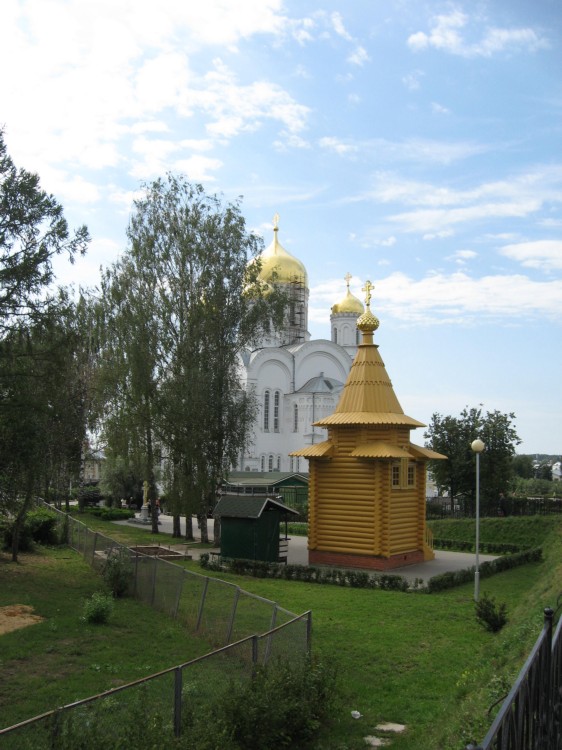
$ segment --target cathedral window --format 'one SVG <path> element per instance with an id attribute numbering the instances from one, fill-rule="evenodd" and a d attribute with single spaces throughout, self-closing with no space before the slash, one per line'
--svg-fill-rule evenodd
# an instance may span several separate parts
<path id="1" fill-rule="evenodd" d="M 264 394 L 263 415 L 263 428 L 265 432 L 269 431 L 270 409 L 270 391 L 266 390 Z"/>
<path id="2" fill-rule="evenodd" d="M 273 471 L 273 462 L 274 458 L 272 454 L 270 454 L 268 458 L 268 471 L 271 472 Z"/>
<path id="3" fill-rule="evenodd" d="M 332 337 L 332 341 L 335 343 L 337 343 L 337 329 L 335 326 L 333 329 Z"/>
<path id="4" fill-rule="evenodd" d="M 277 465 L 276 467 L 277 471 L 280 471 L 281 465 L 281 458 L 278 454 L 277 459 Z"/>
<path id="5" fill-rule="evenodd" d="M 280 391 L 275 391 L 274 396 L 274 400 L 273 423 L 273 427 L 275 432 L 279 432 L 279 415 L 280 395 Z"/>
<path id="6" fill-rule="evenodd" d="M 263 454 L 261 457 L 260 465 L 260 469 L 262 473 L 265 472 L 265 457 Z"/>
<path id="7" fill-rule="evenodd" d="M 293 432 L 298 432 L 298 405 L 294 403 L 293 408 Z"/>
<path id="8" fill-rule="evenodd" d="M 356 345 L 359 345 L 360 343 L 360 330 L 358 329 L 356 329 Z"/>

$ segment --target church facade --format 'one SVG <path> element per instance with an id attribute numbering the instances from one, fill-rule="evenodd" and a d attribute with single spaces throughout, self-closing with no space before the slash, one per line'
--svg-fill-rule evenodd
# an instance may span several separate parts
<path id="1" fill-rule="evenodd" d="M 262 254 L 260 277 L 264 283 L 274 283 L 282 287 L 290 301 L 283 329 L 266 335 L 255 350 L 242 352 L 240 359 L 241 376 L 245 389 L 255 394 L 259 407 L 249 446 L 239 460 L 237 470 L 262 472 L 281 471 L 308 471 L 308 461 L 289 454 L 304 445 L 313 445 L 326 440 L 326 430 L 314 424 L 334 412 L 357 350 L 359 338 L 357 320 L 364 310 L 363 304 L 349 290 L 350 275 L 346 276 L 347 292 L 343 299 L 332 307 L 330 318 L 331 339 L 312 339 L 308 330 L 308 302 L 309 296 L 308 275 L 302 262 L 285 250 L 278 239 L 279 228 L 276 216 L 273 240 Z"/>

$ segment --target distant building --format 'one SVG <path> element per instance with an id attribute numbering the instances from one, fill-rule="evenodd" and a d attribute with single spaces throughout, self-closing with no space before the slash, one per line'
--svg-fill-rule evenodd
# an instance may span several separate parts
<path id="1" fill-rule="evenodd" d="M 556 462 L 552 465 L 552 480 L 555 481 L 561 481 L 562 479 L 562 465 L 560 461 Z"/>
<path id="2" fill-rule="evenodd" d="M 357 317 L 363 313 L 363 304 L 349 290 L 350 275 L 346 276 L 347 292 L 343 299 L 332 307 L 330 319 L 332 340 L 322 339 L 312 340 L 308 331 L 308 275 L 302 262 L 286 251 L 278 240 L 278 224 L 275 218 L 273 241 L 261 255 L 262 266 L 259 278 L 266 284 L 275 283 L 287 293 L 290 302 L 287 316 L 282 330 L 266 334 L 257 349 L 244 351 L 240 359 L 241 374 L 245 388 L 254 392 L 259 403 L 259 413 L 253 428 L 251 446 L 240 458 L 235 470 L 247 472 L 299 472 L 307 468 L 303 459 L 289 454 L 304 444 L 312 445 L 326 439 L 326 430 L 314 424 L 334 411 L 351 366 L 358 342 Z"/>

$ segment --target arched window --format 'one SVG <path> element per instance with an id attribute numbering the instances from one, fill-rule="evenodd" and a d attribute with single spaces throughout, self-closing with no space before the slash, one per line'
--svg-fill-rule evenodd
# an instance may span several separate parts
<path id="1" fill-rule="evenodd" d="M 266 390 L 264 394 L 263 415 L 263 427 L 264 431 L 269 431 L 270 407 L 270 391 Z"/>
<path id="2" fill-rule="evenodd" d="M 337 343 L 337 328 L 335 327 L 333 328 L 332 337 L 332 341 L 335 343 Z"/>
<path id="3" fill-rule="evenodd" d="M 280 471 L 281 465 L 281 458 L 279 454 L 277 457 L 277 471 Z"/>
<path id="4" fill-rule="evenodd" d="M 275 390 L 274 397 L 274 405 L 273 420 L 273 424 L 274 432 L 279 432 L 279 416 L 280 396 L 280 392 Z"/>
<path id="5" fill-rule="evenodd" d="M 294 403 L 293 408 L 293 430 L 294 432 L 298 432 L 298 405 Z"/>
<path id="6" fill-rule="evenodd" d="M 360 344 L 360 340 L 361 334 L 359 329 L 357 327 L 356 332 L 356 345 L 358 345 Z"/>
<path id="7" fill-rule="evenodd" d="M 273 471 L 273 462 L 274 458 L 272 454 L 270 454 L 268 458 L 268 471 L 271 472 Z"/>
<path id="8" fill-rule="evenodd" d="M 263 455 L 261 456 L 260 469 L 262 473 L 265 472 L 265 456 Z"/>

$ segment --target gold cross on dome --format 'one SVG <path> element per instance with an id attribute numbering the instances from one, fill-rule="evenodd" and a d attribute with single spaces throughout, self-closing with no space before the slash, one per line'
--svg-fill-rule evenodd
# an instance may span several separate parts
<path id="1" fill-rule="evenodd" d="M 368 280 L 367 280 L 364 287 L 363 286 L 362 291 L 366 292 L 366 305 L 369 306 L 372 294 L 371 296 L 371 291 L 375 288 L 373 284 Z"/>
<path id="2" fill-rule="evenodd" d="M 344 279 L 346 282 L 348 290 L 349 290 L 350 282 L 352 278 L 352 276 L 348 271 L 344 277 Z"/>
<path id="3" fill-rule="evenodd" d="M 279 218 L 280 218 L 278 213 L 275 213 L 274 217 L 273 218 L 273 226 L 274 230 L 278 230 L 279 222 Z"/>

